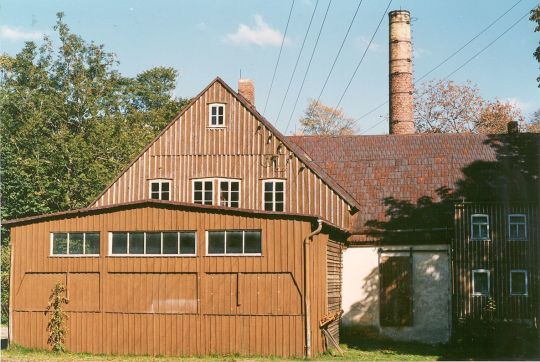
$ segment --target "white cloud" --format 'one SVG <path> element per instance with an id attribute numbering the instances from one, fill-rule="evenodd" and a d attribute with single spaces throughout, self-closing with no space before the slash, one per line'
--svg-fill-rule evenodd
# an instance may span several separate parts
<path id="1" fill-rule="evenodd" d="M 13 27 L 8 25 L 4 25 L 0 27 L 0 38 L 13 41 L 30 40 L 37 40 L 43 37 L 44 33 L 37 31 L 26 31 L 18 27 Z"/>
<path id="2" fill-rule="evenodd" d="M 257 14 L 254 16 L 255 24 L 252 28 L 244 24 L 240 24 L 237 31 L 235 33 L 225 34 L 224 41 L 238 45 L 257 45 L 261 47 L 270 46 L 279 47 L 281 44 L 283 39 L 283 35 L 279 30 L 273 29 L 264 21 L 261 15 Z M 284 42 L 287 43 L 289 39 L 287 37 Z"/>
<path id="3" fill-rule="evenodd" d="M 510 97 L 512 98 L 507 98 L 507 102 L 508 102 L 514 106 L 522 110 L 523 113 L 526 113 L 532 110 L 534 105 L 531 103 L 522 101 L 514 97 Z"/>
<path id="4" fill-rule="evenodd" d="M 369 39 L 366 37 L 362 35 L 357 38 L 357 43 L 363 48 L 365 48 L 369 43 Z M 370 52 L 371 51 L 378 52 L 382 50 L 382 45 L 374 41 L 372 41 L 369 47 Z"/>
<path id="5" fill-rule="evenodd" d="M 207 28 L 207 26 L 205 22 L 201 22 L 197 24 L 196 28 L 200 31 L 205 31 Z"/>

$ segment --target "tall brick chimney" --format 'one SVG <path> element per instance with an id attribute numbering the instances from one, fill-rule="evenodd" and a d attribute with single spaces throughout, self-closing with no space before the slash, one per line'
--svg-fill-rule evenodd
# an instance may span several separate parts
<path id="1" fill-rule="evenodd" d="M 254 82 L 250 79 L 240 79 L 238 82 L 238 93 L 242 95 L 251 105 L 255 106 L 255 97 Z"/>
<path id="2" fill-rule="evenodd" d="M 412 50 L 410 20 L 410 13 L 406 10 L 397 10 L 389 12 L 389 122 L 389 133 L 398 135 L 415 133 L 414 121 L 413 86 L 412 63 Z"/>

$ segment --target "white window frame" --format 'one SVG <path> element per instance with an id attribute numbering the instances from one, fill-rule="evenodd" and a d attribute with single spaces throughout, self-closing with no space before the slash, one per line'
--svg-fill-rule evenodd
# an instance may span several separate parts
<path id="1" fill-rule="evenodd" d="M 282 179 L 264 179 L 263 182 L 262 193 L 263 191 L 262 200 L 262 210 L 268 211 L 279 212 L 285 212 L 286 208 L 286 180 Z M 276 196 L 275 183 L 279 182 L 283 184 L 283 211 L 276 211 L 276 199 L 275 194 Z M 268 183 L 274 183 L 274 185 L 272 193 L 272 210 L 266 210 L 265 205 L 266 204 L 265 199 L 266 191 L 265 191 L 267 182 Z"/>
<path id="2" fill-rule="evenodd" d="M 53 232 L 50 232 L 50 251 L 49 256 L 52 257 L 100 257 L 100 252 L 97 254 L 85 254 L 86 248 L 86 233 L 93 234 L 98 234 L 100 243 L 99 248 L 101 252 L 101 233 L 98 231 L 73 231 L 69 232 L 63 231 L 57 231 Z M 71 232 L 76 234 L 83 233 L 83 254 L 69 254 L 69 246 L 70 236 Z M 67 254 L 53 254 L 53 248 L 54 234 L 67 234 Z"/>
<path id="3" fill-rule="evenodd" d="M 211 128 L 224 128 L 226 127 L 225 122 L 226 108 L 226 104 L 222 103 L 211 103 L 209 104 L 208 113 L 209 116 L 208 121 L 208 127 Z M 212 112 L 213 108 L 216 108 L 216 121 L 219 122 L 219 111 L 220 107 L 223 111 L 222 118 L 222 123 L 213 125 L 212 122 Z"/>
<path id="4" fill-rule="evenodd" d="M 155 200 L 157 199 L 152 198 L 152 185 L 154 184 L 158 184 L 159 186 L 159 191 L 158 189 L 159 197 L 157 200 L 162 200 L 162 193 L 163 193 L 162 189 L 162 185 L 166 182 L 169 186 L 169 199 L 164 201 L 171 201 L 172 199 L 172 184 L 171 180 L 167 179 L 153 179 L 149 181 L 149 199 Z"/>
<path id="5" fill-rule="evenodd" d="M 470 220 L 471 224 L 470 235 L 470 239 L 473 240 L 490 240 L 490 230 L 489 215 L 487 214 L 472 214 Z M 486 224 L 487 226 L 487 236 L 485 237 L 475 237 L 474 232 L 474 225 L 483 225 Z M 473 223 L 473 219 L 474 217 L 478 217 L 481 216 L 486 217 L 487 221 L 484 223 L 479 224 L 477 223 Z"/>
<path id="6" fill-rule="evenodd" d="M 205 187 L 205 182 L 210 181 L 212 182 L 212 203 L 209 205 L 215 205 L 215 178 L 200 178 L 198 179 L 192 179 L 192 203 L 196 203 L 195 200 L 195 182 L 201 182 L 203 183 L 202 194 L 203 201 L 204 201 Z M 208 204 L 203 203 L 199 205 L 208 205 Z"/>
<path id="7" fill-rule="evenodd" d="M 510 295 L 515 296 L 528 296 L 528 271 L 524 269 L 512 269 L 510 272 Z M 514 273 L 523 273 L 525 276 L 525 293 L 517 293 L 513 292 L 512 279 L 512 274 Z"/>
<path id="8" fill-rule="evenodd" d="M 198 250 L 198 241 L 197 232 L 194 230 L 165 230 L 161 231 L 114 231 L 108 232 L 108 256 L 111 257 L 196 257 Z M 161 233 L 161 254 L 146 254 L 146 237 L 147 233 Z M 195 233 L 195 250 L 193 254 L 181 254 L 180 251 L 180 233 Z M 178 250 L 179 252 L 178 254 L 163 254 L 163 233 L 177 233 Z M 129 233 L 143 233 L 143 237 L 144 241 L 143 246 L 144 250 L 144 254 L 129 254 Z M 127 234 L 127 253 L 123 254 L 112 253 L 112 237 L 114 233 L 123 233 Z"/>
<path id="9" fill-rule="evenodd" d="M 258 229 L 250 230 L 246 229 L 242 230 L 221 230 L 216 229 L 216 230 L 205 230 L 206 248 L 206 256 L 212 257 L 216 256 L 220 257 L 227 256 L 225 257 L 232 256 L 237 256 L 248 257 L 255 256 L 255 257 L 263 255 L 263 235 L 262 230 Z M 245 247 L 245 232 L 259 232 L 260 234 L 261 249 L 261 253 L 226 253 L 227 237 L 227 232 L 242 232 L 242 251 Z M 209 232 L 225 232 L 224 247 L 225 253 L 209 253 L 208 247 L 209 239 Z"/>
<path id="10" fill-rule="evenodd" d="M 508 217 L 508 240 L 524 241 L 528 240 L 528 230 L 527 232 L 528 227 L 527 214 L 509 214 Z M 511 236 L 511 225 L 524 225 L 524 233 L 525 233 L 524 237 L 520 238 L 516 238 Z M 517 217 L 515 216 L 520 216 L 524 217 L 524 222 L 511 222 L 511 217 Z"/>
<path id="11" fill-rule="evenodd" d="M 491 291 L 490 270 L 484 269 L 476 269 L 472 270 L 471 278 L 472 290 L 472 295 L 475 296 L 489 296 L 491 292 Z M 475 287 L 475 274 L 477 274 L 478 273 L 487 273 L 488 290 L 486 294 L 478 292 L 476 292 Z"/>
<path id="12" fill-rule="evenodd" d="M 239 208 L 241 207 L 241 189 L 242 185 L 241 180 L 237 179 L 225 178 L 216 178 L 214 181 L 218 183 L 217 188 L 218 192 L 217 197 L 217 204 L 220 206 L 232 207 L 234 206 L 227 205 L 223 205 L 221 199 L 221 192 L 222 194 L 221 186 L 221 182 L 228 182 L 229 184 L 229 189 L 228 193 L 230 199 L 231 191 L 231 182 L 237 182 L 238 184 L 238 206 L 235 206 Z M 227 202 L 230 203 L 230 201 Z"/>

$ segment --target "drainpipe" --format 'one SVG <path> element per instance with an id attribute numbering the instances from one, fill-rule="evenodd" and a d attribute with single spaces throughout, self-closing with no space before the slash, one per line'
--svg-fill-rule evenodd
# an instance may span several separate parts
<path id="1" fill-rule="evenodd" d="M 316 229 L 308 235 L 306 237 L 304 240 L 304 298 L 305 323 L 305 357 L 310 359 L 311 355 L 311 343 L 310 302 L 309 294 L 310 290 L 310 281 L 309 277 L 310 273 L 309 263 L 310 259 L 309 248 L 310 242 L 312 237 L 320 233 L 322 229 L 322 220 L 318 219 L 318 225 Z"/>

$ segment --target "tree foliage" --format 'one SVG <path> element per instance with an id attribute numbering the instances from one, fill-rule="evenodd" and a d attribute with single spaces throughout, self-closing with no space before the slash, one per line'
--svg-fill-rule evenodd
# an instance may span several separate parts
<path id="1" fill-rule="evenodd" d="M 512 121 L 518 122 L 518 123 L 523 129 L 525 120 L 521 110 L 510 102 L 504 102 L 497 100 L 494 102 L 488 102 L 484 107 L 481 112 L 477 128 L 478 133 L 492 134 L 508 133 L 508 123 Z"/>
<path id="2" fill-rule="evenodd" d="M 354 133 L 354 128 L 355 120 L 347 116 L 342 109 L 338 109 L 325 105 L 321 101 L 312 100 L 309 104 L 305 112 L 304 117 L 300 119 L 300 133 L 308 135 L 349 135 Z"/>
<path id="3" fill-rule="evenodd" d="M 531 10 L 531 14 L 530 19 L 531 21 L 536 22 L 535 32 L 540 32 L 540 5 L 537 5 L 537 7 Z M 533 54 L 536 59 L 540 64 L 540 41 L 538 46 Z M 538 86 L 540 87 L 540 75 L 537 79 L 537 80 L 539 84 Z"/>
<path id="4" fill-rule="evenodd" d="M 106 51 L 103 45 L 87 42 L 72 32 L 64 21 L 63 14 L 59 12 L 54 30 L 60 39 L 56 43 L 46 36 L 40 46 L 29 41 L 16 56 L 0 55 L 0 108 L 1 158 L 2 218 L 7 219 L 86 206 L 114 177 L 173 117 L 186 104 L 185 100 L 172 97 L 177 75 L 175 69 L 163 67 L 152 68 L 133 77 L 124 76 L 117 71 L 118 63 L 114 54 Z"/>

